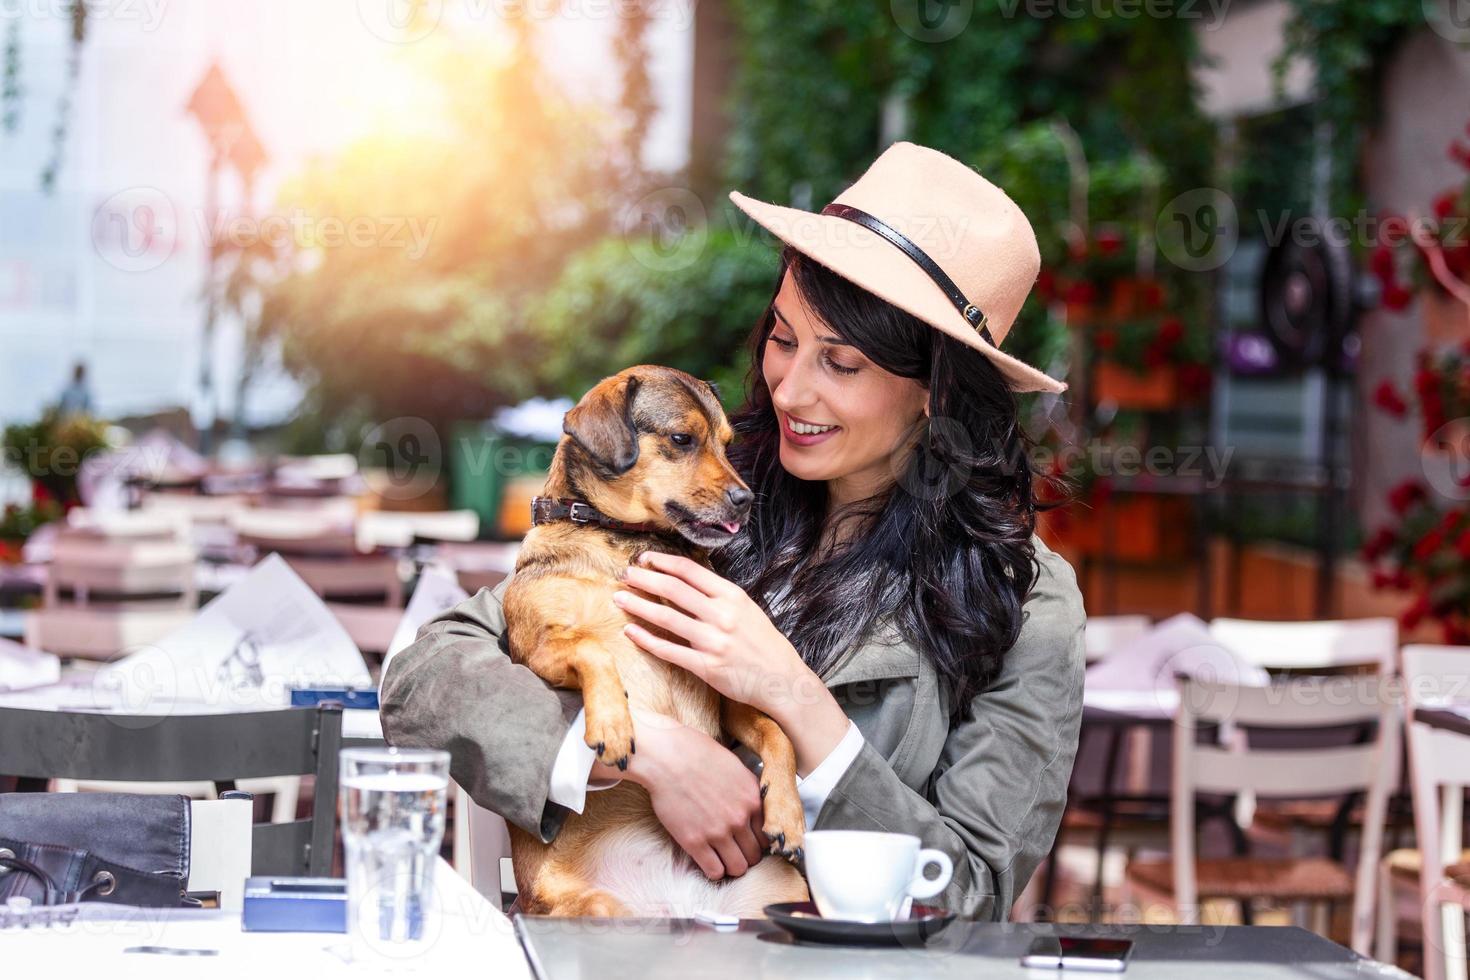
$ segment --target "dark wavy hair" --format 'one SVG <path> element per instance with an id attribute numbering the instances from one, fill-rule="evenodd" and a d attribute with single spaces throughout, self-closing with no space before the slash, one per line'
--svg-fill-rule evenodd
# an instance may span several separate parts
<path id="1" fill-rule="evenodd" d="M 717 570 L 754 596 L 816 673 L 828 672 L 884 618 L 931 659 L 957 719 L 970 699 L 995 677 L 1021 629 L 1024 604 L 1039 575 L 1032 538 L 1037 512 L 1027 438 L 1021 427 L 1016 396 L 994 364 L 983 355 L 787 247 L 775 290 L 789 271 L 808 310 L 884 370 L 920 382 L 928 391 L 929 414 L 910 449 L 890 460 L 895 482 L 877 497 L 843 507 L 833 522 L 856 521 L 842 545 L 826 545 L 827 484 L 795 478 L 780 465 L 778 421 L 762 371 L 763 351 L 776 320 L 769 306 L 749 338 L 752 360 L 745 404 L 730 418 L 735 432 L 729 458 L 755 493 L 748 531 L 711 555 Z M 789 599 L 773 600 L 789 580 Z"/>

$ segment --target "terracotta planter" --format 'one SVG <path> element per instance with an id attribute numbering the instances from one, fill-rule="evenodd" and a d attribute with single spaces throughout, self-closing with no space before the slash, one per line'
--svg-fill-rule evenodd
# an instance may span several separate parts
<path id="1" fill-rule="evenodd" d="M 1059 525 L 1054 521 L 1050 524 L 1059 539 L 1079 554 L 1094 557 L 1110 556 L 1119 560 L 1144 562 L 1182 560 L 1189 557 L 1191 506 L 1189 499 L 1170 495 L 1142 494 L 1117 494 L 1097 503 L 1090 508 L 1074 507 L 1069 509 L 1068 520 Z"/>
<path id="2" fill-rule="evenodd" d="M 1435 290 L 1425 290 L 1421 294 L 1426 340 L 1431 347 L 1443 348 L 1462 344 L 1470 340 L 1470 306 L 1460 301 Z"/>
<path id="3" fill-rule="evenodd" d="M 1093 375 L 1092 402 L 1097 403 L 1106 401 L 1128 408 L 1153 409 L 1167 409 L 1179 404 L 1177 373 L 1173 367 L 1154 369 L 1141 374 L 1111 362 L 1103 361 L 1098 364 Z"/>

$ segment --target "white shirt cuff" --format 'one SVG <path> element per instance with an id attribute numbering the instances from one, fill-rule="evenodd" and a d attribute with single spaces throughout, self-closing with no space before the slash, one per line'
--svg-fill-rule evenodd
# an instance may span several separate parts
<path id="1" fill-rule="evenodd" d="M 860 752 L 865 742 L 856 724 L 850 721 L 848 730 L 826 758 L 804 778 L 798 777 L 797 786 L 799 796 L 803 804 L 807 830 L 813 829 L 819 814 L 827 798 Z"/>
<path id="2" fill-rule="evenodd" d="M 585 742 L 585 710 L 578 712 L 554 760 L 548 796 L 551 801 L 566 807 L 579 814 L 584 811 L 586 792 L 607 789 L 618 784 L 619 780 L 588 780 L 597 755 Z"/>

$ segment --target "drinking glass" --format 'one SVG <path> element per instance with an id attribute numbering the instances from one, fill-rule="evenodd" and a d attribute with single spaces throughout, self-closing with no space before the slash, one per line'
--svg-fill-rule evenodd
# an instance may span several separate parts
<path id="1" fill-rule="evenodd" d="M 348 932 L 354 961 L 384 965 L 408 961 L 427 952 L 443 929 L 434 889 L 434 871 L 445 828 L 449 766 L 449 753 L 438 750 L 386 748 L 343 749 L 340 756 L 341 808 L 348 896 Z"/>

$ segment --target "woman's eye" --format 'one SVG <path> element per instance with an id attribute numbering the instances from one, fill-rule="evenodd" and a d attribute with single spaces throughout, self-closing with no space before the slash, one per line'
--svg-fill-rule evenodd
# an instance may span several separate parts
<path id="1" fill-rule="evenodd" d="M 849 375 L 856 374 L 860 368 L 854 367 L 848 367 L 840 364 L 828 356 L 826 360 L 829 367 L 836 372 L 843 375 Z"/>
<path id="2" fill-rule="evenodd" d="M 671 435 L 671 439 L 676 445 L 683 446 L 689 446 L 692 442 L 692 436 L 686 433 L 676 433 Z"/>
<path id="3" fill-rule="evenodd" d="M 769 337 L 770 342 L 776 344 L 781 350 L 786 351 L 793 350 L 796 346 L 796 341 L 780 338 L 773 335 Z"/>

